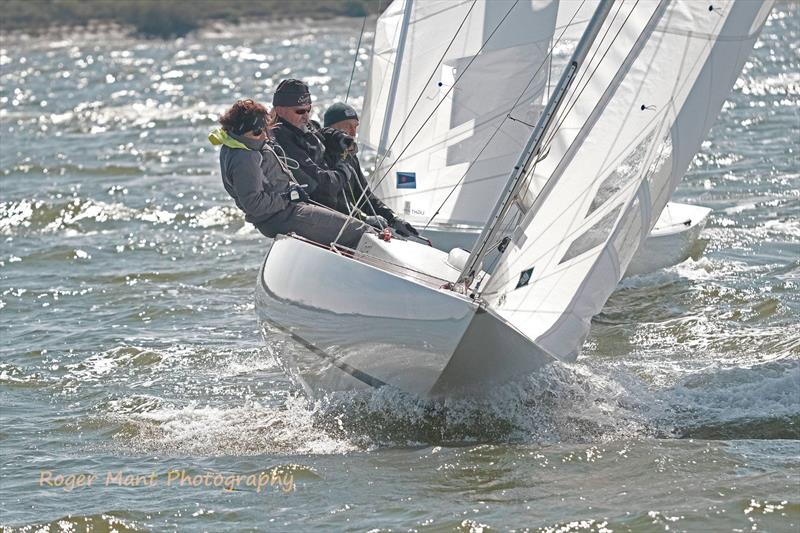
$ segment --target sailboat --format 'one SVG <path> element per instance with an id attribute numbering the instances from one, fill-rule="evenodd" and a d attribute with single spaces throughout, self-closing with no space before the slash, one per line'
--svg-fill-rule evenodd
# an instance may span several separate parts
<path id="1" fill-rule="evenodd" d="M 505 184 L 505 170 L 513 165 L 555 82 L 552 69 L 563 67 L 595 9 L 598 1 L 477 2 L 444 3 L 397 0 L 378 18 L 359 141 L 377 151 L 382 168 L 377 169 L 374 189 L 390 208 L 421 229 L 435 247 L 447 251 L 456 247 L 470 249 L 486 223 L 493 203 Z M 640 274 L 681 263 L 700 248 L 697 240 L 711 210 L 705 207 L 669 202 L 628 268 L 628 274 Z M 420 130 L 406 115 L 431 117 Z M 463 22 L 466 27 L 453 39 L 453 30 Z M 390 168 L 390 179 L 382 179 L 386 168 Z M 463 71 L 458 87 L 450 90 Z M 469 10 L 469 17 L 459 16 Z"/>
<path id="2" fill-rule="evenodd" d="M 448 253 L 408 240 L 366 234 L 354 250 L 335 243 L 315 243 L 294 235 L 277 236 L 266 256 L 257 281 L 256 311 L 266 340 L 280 344 L 275 353 L 287 372 L 310 394 L 391 386 L 418 397 L 431 399 L 483 394 L 497 386 L 525 376 L 554 361 L 574 362 L 589 331 L 591 318 L 600 311 L 661 213 L 713 122 L 751 50 L 772 7 L 772 2 L 728 1 L 601 1 L 597 3 L 575 48 L 534 121 L 528 117 L 517 159 L 505 169 L 505 182 L 470 253 L 456 248 Z M 459 34 L 470 31 L 475 9 L 488 3 L 428 0 L 403 10 L 407 31 L 440 31 L 462 21 L 450 35 L 451 47 L 459 45 Z M 501 34 L 515 6 L 529 2 L 507 2 L 509 14 L 501 18 L 481 49 L 464 51 L 467 59 L 439 98 L 442 102 L 458 88 L 493 37 Z M 423 131 L 429 118 L 409 111 L 401 128 Z M 382 172 L 404 184 L 416 178 L 388 165 Z M 390 118 L 385 118 L 383 154 L 392 155 Z M 392 85 L 402 80 L 404 61 L 399 57 L 392 69 Z M 435 84 L 442 59 L 430 59 Z M 483 266 L 487 259 L 493 262 L 490 275 Z"/>

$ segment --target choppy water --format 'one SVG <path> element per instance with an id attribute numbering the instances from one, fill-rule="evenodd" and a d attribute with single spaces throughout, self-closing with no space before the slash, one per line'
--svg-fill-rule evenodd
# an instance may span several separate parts
<path id="1" fill-rule="evenodd" d="M 266 240 L 246 226 L 220 185 L 215 152 L 204 139 L 216 115 L 239 96 L 267 97 L 276 81 L 291 74 L 312 81 L 319 108 L 344 95 L 360 24 L 256 25 L 215 29 L 175 42 L 142 41 L 111 32 L 39 38 L 2 37 L 0 94 L 0 388 L 0 524 L 25 530 L 390 530 L 436 531 L 526 528 L 553 531 L 769 530 L 798 531 L 800 518 L 800 9 L 780 3 L 676 199 L 713 207 L 705 257 L 656 273 L 626 280 L 596 320 L 585 352 L 576 365 L 554 367 L 483 402 L 426 407 L 384 391 L 364 396 L 336 396 L 311 405 L 294 392 L 258 336 L 253 307 L 254 282 Z M 81 472 L 98 476 L 91 487 L 63 488 L 39 485 Z M 359 107 L 371 35 L 367 35 L 355 78 Z"/>

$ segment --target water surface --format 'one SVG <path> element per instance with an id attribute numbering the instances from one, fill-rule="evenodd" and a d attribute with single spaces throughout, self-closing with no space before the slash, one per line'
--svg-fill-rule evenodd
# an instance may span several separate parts
<path id="1" fill-rule="evenodd" d="M 218 116 L 236 97 L 267 99 L 282 77 L 298 76 L 311 82 L 317 111 L 345 95 L 360 24 L 267 24 L 216 28 L 173 42 L 145 41 L 117 33 L 70 32 L 47 38 L 3 37 L 0 53 L 0 365 L 0 524 L 24 530 L 282 530 L 479 531 L 486 528 L 567 531 L 755 530 L 796 531 L 800 522 L 800 217 L 800 9 L 784 2 L 775 9 L 749 62 L 675 199 L 711 207 L 705 256 L 653 274 L 626 279 L 595 321 L 587 346 L 576 365 L 555 366 L 482 402 L 424 406 L 390 391 L 307 402 L 284 377 L 258 333 L 253 306 L 254 280 L 269 242 L 247 225 L 221 187 L 216 153 L 205 138 Z M 351 103 L 360 108 L 372 35 L 367 34 L 360 50 Z M 39 481 L 79 473 L 97 475 L 92 487 L 42 487 Z"/>

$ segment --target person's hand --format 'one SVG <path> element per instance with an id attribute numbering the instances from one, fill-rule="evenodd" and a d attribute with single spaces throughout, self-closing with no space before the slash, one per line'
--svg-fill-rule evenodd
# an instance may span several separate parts
<path id="1" fill-rule="evenodd" d="M 330 149 L 333 153 L 342 154 L 350 152 L 355 145 L 355 141 L 353 137 L 337 129 L 328 127 L 321 130 L 326 147 Z"/>
<path id="2" fill-rule="evenodd" d="M 379 230 L 382 230 L 390 226 L 387 221 L 384 217 L 378 215 L 373 216 L 366 216 L 365 222 L 369 225 Z"/>
<path id="3" fill-rule="evenodd" d="M 355 146 L 355 142 L 354 138 L 346 134 L 340 132 L 340 135 L 337 136 L 337 141 L 341 149 L 346 152 L 351 150 Z"/>
<path id="4" fill-rule="evenodd" d="M 291 183 L 286 191 L 282 195 L 292 203 L 305 202 L 309 202 L 309 197 L 305 190 L 305 185 L 295 184 L 297 183 Z"/>
<path id="5" fill-rule="evenodd" d="M 394 217 L 391 227 L 395 229 L 397 234 L 403 237 L 419 236 L 418 231 L 409 223 L 403 219 L 399 217 Z"/>

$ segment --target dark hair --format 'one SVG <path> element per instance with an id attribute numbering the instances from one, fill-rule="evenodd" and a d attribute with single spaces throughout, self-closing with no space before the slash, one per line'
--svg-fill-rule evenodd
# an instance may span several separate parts
<path id="1" fill-rule="evenodd" d="M 225 114 L 220 117 L 219 122 L 226 132 L 241 135 L 252 131 L 259 132 L 266 130 L 272 126 L 269 113 L 266 107 L 258 103 L 251 99 L 237 100 L 229 110 Z"/>

